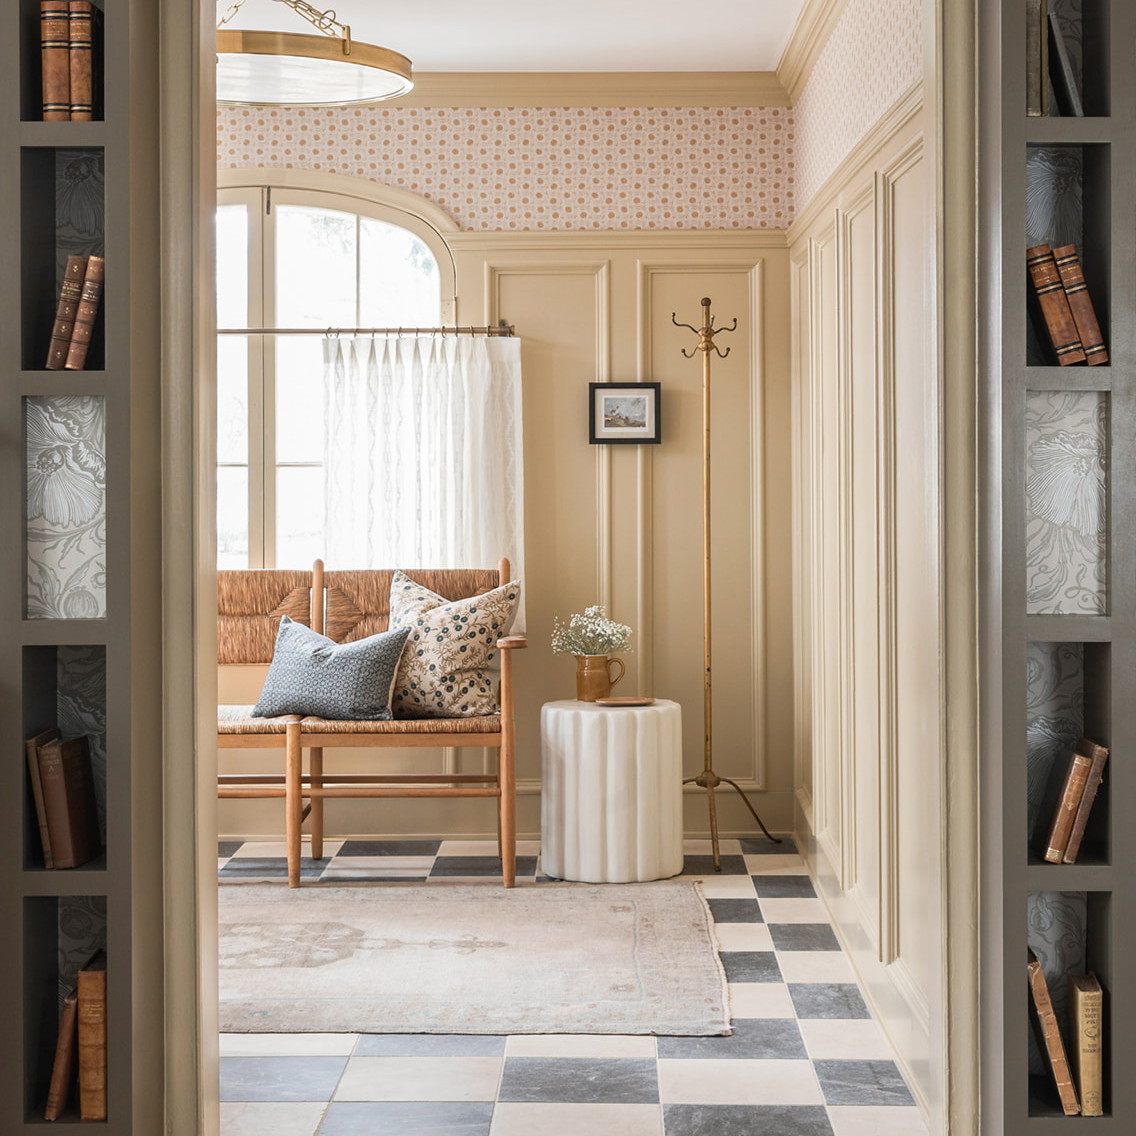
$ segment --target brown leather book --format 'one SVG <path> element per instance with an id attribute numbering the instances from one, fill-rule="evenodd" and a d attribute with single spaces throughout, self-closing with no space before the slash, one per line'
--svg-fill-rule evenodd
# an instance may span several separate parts
<path id="1" fill-rule="evenodd" d="M 107 1119 L 107 1037 L 106 1022 L 107 976 L 105 951 L 99 951 L 79 972 L 77 978 L 78 1008 L 78 1045 L 80 1118 L 84 1121 L 98 1121 Z"/>
<path id="2" fill-rule="evenodd" d="M 1074 863 L 1077 857 L 1091 810 L 1103 777 L 1103 771 L 1109 755 L 1109 750 L 1084 738 L 1077 746 L 1078 751 L 1091 758 L 1091 764 L 1063 857 L 1063 863 Z"/>
<path id="3" fill-rule="evenodd" d="M 57 1043 L 43 1119 L 47 1121 L 55 1121 L 66 1106 L 70 1092 L 76 1047 L 78 995 L 74 990 L 64 999 L 60 1020 Z"/>
<path id="4" fill-rule="evenodd" d="M 60 731 L 56 728 L 51 728 L 27 739 L 25 744 L 28 769 L 43 855 L 45 868 L 50 869 L 54 867 L 40 774 L 38 754 L 38 747 L 61 738 Z"/>
<path id="5" fill-rule="evenodd" d="M 1075 245 L 1064 245 L 1052 250 L 1054 259 L 1086 358 L 1088 365 L 1098 365 L 1108 363 L 1109 357 L 1077 254 Z"/>
<path id="6" fill-rule="evenodd" d="M 1102 1116 L 1103 1112 L 1102 1057 L 1103 995 L 1098 979 L 1092 973 L 1081 976 L 1069 976 L 1069 1006 L 1070 1052 L 1083 1116 Z"/>
<path id="7" fill-rule="evenodd" d="M 1053 255 L 1047 243 L 1027 249 L 1027 265 L 1058 362 L 1062 366 L 1085 361 L 1085 355 Z"/>
<path id="8" fill-rule="evenodd" d="M 43 121 L 68 121 L 70 117 L 70 32 L 68 0 L 41 0 L 41 51 Z"/>
<path id="9" fill-rule="evenodd" d="M 92 53 L 93 39 L 93 6 L 90 0 L 69 0 L 70 120 L 75 121 L 91 121 L 93 117 Z"/>
<path id="10" fill-rule="evenodd" d="M 85 736 L 65 741 L 55 739 L 38 748 L 39 770 L 46 817 L 55 868 L 72 868 L 82 865 L 97 855 L 101 848 L 88 740 Z"/>
<path id="11" fill-rule="evenodd" d="M 1044 1045 L 1065 1115 L 1078 1115 L 1080 1108 L 1058 1023 L 1053 1008 L 1046 980 L 1040 963 L 1031 950 L 1029 954 L 1028 973 L 1031 994 L 1041 1027 Z"/>
<path id="12" fill-rule="evenodd" d="M 45 367 L 53 370 L 64 369 L 71 342 L 75 319 L 78 311 L 87 270 L 88 257 L 82 256 L 68 256 L 60 292 L 47 360 Z"/>
<path id="13" fill-rule="evenodd" d="M 1057 804 L 1046 843 L 1044 858 L 1047 862 L 1062 863 L 1092 764 L 1091 757 L 1074 751 Z"/>
<path id="14" fill-rule="evenodd" d="M 71 338 L 64 365 L 66 369 L 79 370 L 84 368 L 103 289 L 105 262 L 103 257 L 93 255 L 88 258 L 81 296 L 74 322 Z"/>

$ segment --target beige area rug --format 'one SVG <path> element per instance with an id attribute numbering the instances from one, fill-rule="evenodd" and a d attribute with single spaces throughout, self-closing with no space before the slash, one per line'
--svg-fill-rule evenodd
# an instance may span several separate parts
<path id="1" fill-rule="evenodd" d="M 605 886 L 544 884 L 507 890 L 492 885 L 437 885 L 289 889 L 279 885 L 225 885 L 220 888 L 220 1015 L 222 1032 L 281 1033 L 332 1032 L 368 1033 L 721 1035 L 730 1033 L 726 986 L 705 902 L 694 882 L 668 882 Z"/>

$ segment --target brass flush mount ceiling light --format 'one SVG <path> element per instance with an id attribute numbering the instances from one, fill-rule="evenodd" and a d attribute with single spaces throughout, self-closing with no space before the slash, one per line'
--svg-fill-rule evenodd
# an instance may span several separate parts
<path id="1" fill-rule="evenodd" d="M 324 35 L 299 34 L 225 29 L 224 25 L 236 14 L 245 0 L 235 0 L 217 25 L 217 102 L 225 105 L 343 106 L 376 102 L 403 95 L 413 88 L 411 61 L 401 54 L 379 46 L 352 41 L 350 27 L 338 22 L 334 9 L 321 12 L 303 0 L 277 0 L 303 17 Z"/>

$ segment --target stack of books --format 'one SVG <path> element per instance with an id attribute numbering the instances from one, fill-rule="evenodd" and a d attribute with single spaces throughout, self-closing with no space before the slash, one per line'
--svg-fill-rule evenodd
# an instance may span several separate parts
<path id="1" fill-rule="evenodd" d="M 1048 0 L 1026 0 L 1026 48 L 1027 114 L 1031 116 L 1084 116 L 1084 110 L 1080 92 L 1058 16 L 1048 10 Z"/>
<path id="2" fill-rule="evenodd" d="M 91 861 L 102 849 L 88 738 L 84 736 L 63 741 L 59 729 L 52 728 L 26 739 L 26 754 L 33 799 L 45 866 L 49 869 L 74 868 Z"/>
<path id="3" fill-rule="evenodd" d="M 95 11 L 91 0 L 40 0 L 43 121 L 91 121 L 93 117 L 93 50 Z"/>
<path id="4" fill-rule="evenodd" d="M 1092 974 L 1069 976 L 1068 1024 L 1069 1052 L 1067 1052 L 1041 964 L 1030 951 L 1027 970 L 1031 996 L 1036 1015 L 1035 1024 L 1040 1034 L 1039 1041 L 1049 1063 L 1064 1115 L 1103 1116 L 1102 1072 L 1103 1068 L 1103 993 L 1098 979 Z"/>
<path id="5" fill-rule="evenodd" d="M 68 256 L 57 307 L 46 364 L 46 369 L 84 369 L 103 290 L 105 262 L 102 256 L 74 256 Z"/>
<path id="6" fill-rule="evenodd" d="M 1108 363 L 1109 356 L 1086 284 L 1081 265 L 1074 245 L 1064 245 L 1052 250 L 1048 244 L 1041 244 L 1027 250 L 1027 266 L 1045 325 L 1058 363 L 1063 366 L 1084 362 L 1091 366 Z"/>
<path id="7" fill-rule="evenodd" d="M 1044 860 L 1053 863 L 1074 863 L 1080 850 L 1087 822 L 1101 782 L 1110 750 L 1087 739 L 1082 739 L 1078 744 L 1069 763 L 1045 843 Z"/>
<path id="8" fill-rule="evenodd" d="M 105 1121 L 107 1117 L 107 1036 L 106 1028 L 107 974 L 105 950 L 100 949 L 78 972 L 76 985 L 64 1000 L 59 1025 L 55 1054 L 43 1119 L 50 1121 L 58 1120 L 66 1108 L 77 1078 L 81 1121 Z M 77 1056 L 78 1076 L 74 1076 Z"/>

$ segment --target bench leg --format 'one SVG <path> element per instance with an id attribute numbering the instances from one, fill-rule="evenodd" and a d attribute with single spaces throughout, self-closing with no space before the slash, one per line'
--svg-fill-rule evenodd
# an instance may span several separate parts
<path id="1" fill-rule="evenodd" d="M 499 756 L 498 785 L 500 791 L 498 816 L 499 848 L 502 864 L 503 887 L 510 888 L 515 887 L 516 867 L 515 767 L 515 759 L 512 723 L 508 722 L 503 732 L 502 743 Z"/>
<path id="2" fill-rule="evenodd" d="M 311 856 L 315 860 L 323 859 L 324 811 L 324 798 L 320 796 L 311 796 L 310 803 Z M 315 788 L 322 787 L 323 763 L 323 748 L 312 748 L 309 752 L 311 786 Z"/>
<path id="3" fill-rule="evenodd" d="M 285 773 L 285 830 L 287 850 L 288 880 L 289 887 L 296 888 L 300 886 L 301 834 L 303 804 L 302 789 L 302 755 L 299 724 L 290 724 L 286 730 Z"/>

